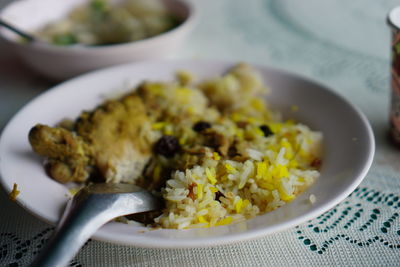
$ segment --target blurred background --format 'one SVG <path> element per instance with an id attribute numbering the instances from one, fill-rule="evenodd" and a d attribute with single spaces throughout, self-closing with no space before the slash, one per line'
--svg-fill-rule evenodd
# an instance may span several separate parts
<path id="1" fill-rule="evenodd" d="M 253 0 L 249 1 L 233 0 L 193 0 L 200 12 L 200 18 L 195 29 L 180 52 L 172 56 L 176 58 L 204 58 L 254 62 L 285 69 L 311 77 L 334 88 L 355 103 L 366 89 L 377 96 L 379 92 L 388 91 L 390 44 L 390 31 L 386 24 L 386 16 L 389 10 L 398 4 L 397 0 L 376 1 L 372 0 L 356 0 L 352 1 L 338 0 L 321 1 L 315 0 L 298 1 L 294 0 Z M 42 91 L 47 89 L 54 84 L 36 74 L 22 64 L 4 43 L 0 40 L 0 97 L 3 101 L 0 107 L 0 129 L 22 105 Z M 357 103 L 373 123 L 386 122 L 384 110 L 387 110 L 387 101 L 377 100 L 376 105 L 362 106 L 366 101 Z M 11 0 L 0 0 L 0 9 L 8 4 Z"/>

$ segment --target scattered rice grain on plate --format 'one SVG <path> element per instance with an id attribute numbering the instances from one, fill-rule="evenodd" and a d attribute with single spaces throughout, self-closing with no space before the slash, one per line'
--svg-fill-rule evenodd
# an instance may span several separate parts
<path id="1" fill-rule="evenodd" d="M 316 201 L 316 196 L 313 194 L 312 193 L 309 197 L 309 202 L 310 200 L 311 204 L 314 204 Z"/>

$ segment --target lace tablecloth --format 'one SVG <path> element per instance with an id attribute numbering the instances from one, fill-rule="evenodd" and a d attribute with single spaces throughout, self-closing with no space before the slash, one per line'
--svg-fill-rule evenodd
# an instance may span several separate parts
<path id="1" fill-rule="evenodd" d="M 265 0 L 204 0 L 196 2 L 201 12 L 199 23 L 191 38 L 176 58 L 216 58 L 267 64 L 299 73 L 328 85 L 361 109 L 367 116 L 373 128 L 377 145 L 374 163 L 362 184 L 345 200 L 330 211 L 300 226 L 255 240 L 225 246 L 190 249 L 145 249 L 94 241 L 88 242 L 70 265 L 75 266 L 322 266 L 327 265 L 350 266 L 400 266 L 400 150 L 392 146 L 387 140 L 389 100 L 390 31 L 385 22 L 387 11 L 399 4 L 398 0 L 377 1 L 373 0 L 329 0 L 325 1 Z M 9 200 L 3 191 L 0 195 L 0 266 L 27 266 L 40 249 L 52 230 L 50 226 L 40 221 Z M 53 85 L 47 81 L 34 74 L 17 60 L 4 44 L 0 43 L 0 128 L 4 127 L 13 114 L 30 99 Z M 1 7 L 8 1 L 0 1 Z"/>

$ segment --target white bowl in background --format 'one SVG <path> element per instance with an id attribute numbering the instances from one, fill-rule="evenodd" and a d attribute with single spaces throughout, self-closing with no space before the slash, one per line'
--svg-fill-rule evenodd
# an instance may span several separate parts
<path id="1" fill-rule="evenodd" d="M 291 202 L 273 211 L 242 222 L 204 229 L 179 230 L 171 229 L 150 230 L 144 227 L 112 222 L 105 225 L 96 232 L 93 238 L 117 243 L 146 247 L 181 248 L 219 245 L 259 237 L 289 228 L 316 217 L 333 207 L 348 196 L 362 181 L 371 165 L 374 153 L 374 136 L 368 121 L 359 110 L 339 95 L 319 84 L 304 78 L 279 70 L 263 66 L 255 66 L 270 89 L 270 94 L 265 98 L 270 107 L 281 112 L 285 118 L 292 118 L 309 126 L 314 130 L 322 132 L 324 136 L 321 175 L 313 185 Z M 186 61 L 150 61 L 133 63 L 97 71 L 81 76 L 61 84 L 37 97 L 28 104 L 12 118 L 4 130 L 0 139 L 0 182 L 8 194 L 16 183 L 20 192 L 16 200 L 23 207 L 41 219 L 54 224 L 58 221 L 60 214 L 68 199 L 67 188 L 46 175 L 41 158 L 33 153 L 28 141 L 29 130 L 37 123 L 52 125 L 67 117 L 75 118 L 84 110 L 90 110 L 103 101 L 105 96 L 130 89 L 144 80 L 153 80 L 170 81 L 177 70 L 185 69 L 195 74 L 198 79 L 208 78 L 223 74 L 235 64 L 231 62 L 201 61 L 190 60 Z M 310 193 L 316 195 L 316 202 L 312 205 L 309 200 Z M 292 108 L 294 104 L 299 108 L 295 113 Z"/>
<path id="2" fill-rule="evenodd" d="M 56 80 L 63 80 L 96 69 L 129 62 L 135 61 L 165 58 L 178 51 L 188 36 L 194 25 L 196 16 L 195 7 L 189 1 L 179 0 L 163 0 L 171 12 L 183 20 L 179 26 L 167 32 L 145 39 L 127 43 L 101 46 L 61 46 L 39 43 L 24 44 L 20 42 L 20 37 L 7 29 L 0 26 L 0 37 L 6 41 L 27 64 L 39 73 Z M 88 1 L 86 0 L 18 0 L 11 3 L 0 12 L 0 18 L 26 32 L 33 33 L 50 22 L 59 20 L 67 15 L 73 8 Z"/>

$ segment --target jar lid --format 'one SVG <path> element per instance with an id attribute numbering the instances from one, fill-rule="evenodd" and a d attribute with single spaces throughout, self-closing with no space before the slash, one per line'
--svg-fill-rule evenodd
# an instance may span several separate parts
<path id="1" fill-rule="evenodd" d="M 388 24 L 392 27 L 398 30 L 400 30 L 400 6 L 393 8 L 389 13 L 387 19 Z"/>

